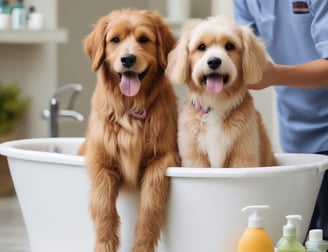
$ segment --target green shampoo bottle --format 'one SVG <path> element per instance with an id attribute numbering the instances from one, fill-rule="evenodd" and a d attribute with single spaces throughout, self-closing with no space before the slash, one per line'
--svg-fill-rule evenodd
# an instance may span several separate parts
<path id="1" fill-rule="evenodd" d="M 296 220 L 300 220 L 303 218 L 299 215 L 289 215 L 285 217 L 287 218 L 287 223 L 283 228 L 283 236 L 278 242 L 276 248 L 277 248 L 276 252 L 306 252 L 306 250 L 304 246 L 297 240 L 296 233 L 296 227 L 295 222 Z"/>

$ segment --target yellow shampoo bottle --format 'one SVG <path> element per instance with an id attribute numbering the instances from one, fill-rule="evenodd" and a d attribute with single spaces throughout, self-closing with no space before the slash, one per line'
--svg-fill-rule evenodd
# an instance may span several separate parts
<path id="1" fill-rule="evenodd" d="M 248 228 L 244 232 L 238 244 L 238 252 L 274 252 L 274 246 L 272 241 L 270 237 L 263 227 L 263 219 L 261 216 L 261 211 L 271 207 L 267 205 L 255 205 L 253 206 L 249 206 L 242 209 L 242 211 L 252 211 L 249 217 L 248 222 Z"/>

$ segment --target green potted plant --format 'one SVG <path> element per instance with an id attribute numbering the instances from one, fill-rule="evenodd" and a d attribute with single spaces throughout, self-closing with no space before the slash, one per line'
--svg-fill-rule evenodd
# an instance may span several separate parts
<path id="1" fill-rule="evenodd" d="M 28 104 L 28 98 L 21 98 L 21 90 L 18 84 L 15 82 L 8 85 L 4 85 L 0 82 L 0 143 L 6 141 L 12 140 L 16 137 L 14 132 L 16 132 L 19 123 L 23 115 L 27 108 Z M 5 157 L 0 155 L 0 196 L 8 195 L 13 192 L 13 187 L 8 167 L 7 161 Z"/>
<path id="2" fill-rule="evenodd" d="M 4 85 L 0 82 L 0 137 L 8 134 L 16 129 L 17 125 L 26 109 L 28 105 L 28 98 L 21 98 L 21 89 L 18 84 L 15 82 L 8 85 Z"/>

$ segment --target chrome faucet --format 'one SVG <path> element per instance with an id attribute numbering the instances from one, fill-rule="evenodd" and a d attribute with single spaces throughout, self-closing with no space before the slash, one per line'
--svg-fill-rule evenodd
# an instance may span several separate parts
<path id="1" fill-rule="evenodd" d="M 74 119 L 78 121 L 78 122 L 82 122 L 84 119 L 83 115 L 73 110 L 73 107 L 75 99 L 79 93 L 82 89 L 82 85 L 81 84 L 71 83 L 57 89 L 56 93 L 55 94 L 50 100 L 49 110 L 47 109 L 43 110 L 42 116 L 45 118 L 49 118 L 50 120 L 50 137 L 57 137 L 58 135 L 58 120 L 57 122 L 58 117 L 69 117 Z M 68 91 L 72 91 L 72 94 L 70 96 L 67 107 L 66 109 L 59 109 L 59 98 L 60 96 Z"/>

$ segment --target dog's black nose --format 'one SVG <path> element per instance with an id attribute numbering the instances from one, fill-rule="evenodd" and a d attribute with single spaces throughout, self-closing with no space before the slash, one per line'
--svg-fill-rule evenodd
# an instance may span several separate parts
<path id="1" fill-rule="evenodd" d="M 212 57 L 208 59 L 207 63 L 210 68 L 214 70 L 218 68 L 221 64 L 222 62 L 220 58 L 216 57 Z"/>
<path id="2" fill-rule="evenodd" d="M 136 62 L 136 56 L 132 54 L 127 53 L 121 56 L 121 62 L 124 67 L 129 68 L 133 66 Z"/>

